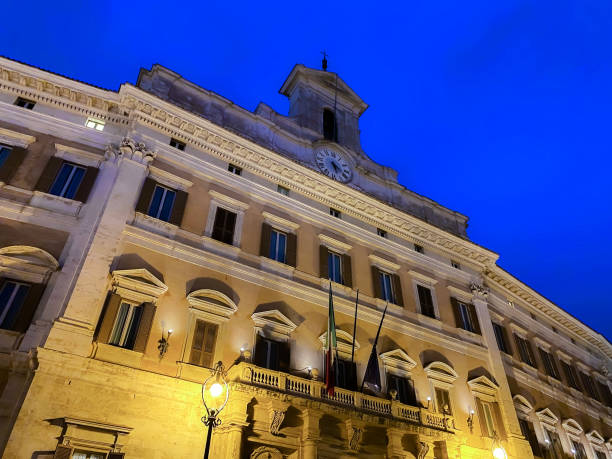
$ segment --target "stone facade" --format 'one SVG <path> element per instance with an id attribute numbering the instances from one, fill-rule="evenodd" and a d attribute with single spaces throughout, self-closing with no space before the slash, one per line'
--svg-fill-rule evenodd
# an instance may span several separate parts
<path id="1" fill-rule="evenodd" d="M 359 145 L 359 117 L 368 107 L 337 75 L 296 65 L 280 90 L 291 101 L 288 117 L 261 103 L 253 114 L 159 66 L 141 72 L 136 86 L 125 84 L 115 93 L 5 59 L 0 59 L 0 361 L 0 445 L 6 458 L 84 457 L 173 458 L 202 457 L 205 440 L 201 387 L 215 361 L 227 367 L 230 397 L 212 437 L 211 458 L 492 458 L 493 443 L 503 446 L 509 458 L 558 457 L 612 458 L 612 401 L 609 372 L 612 368 L 611 343 L 496 265 L 497 254 L 471 242 L 466 235 L 467 218 L 399 185 L 396 171 L 372 162 Z M 323 364 L 330 276 L 333 284 L 341 375 L 333 397 L 325 391 Z M 377 348 L 382 377 L 380 390 L 362 392 L 358 390 L 386 301 L 390 301 Z M 358 288 L 359 308 L 355 337 L 352 329 Z M 350 365 L 353 337 L 355 370 Z"/>

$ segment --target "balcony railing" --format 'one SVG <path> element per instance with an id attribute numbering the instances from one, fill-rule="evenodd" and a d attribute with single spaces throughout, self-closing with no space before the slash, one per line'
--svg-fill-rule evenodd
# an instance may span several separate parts
<path id="1" fill-rule="evenodd" d="M 403 404 L 398 401 L 394 401 L 336 387 L 333 396 L 327 395 L 324 382 L 304 378 L 286 373 L 262 368 L 246 362 L 242 362 L 230 370 L 229 379 L 253 385 L 270 388 L 278 391 L 321 400 L 326 402 L 359 409 L 379 415 L 396 418 L 419 425 L 452 432 L 455 428 L 454 417 L 433 412 L 427 409 Z"/>

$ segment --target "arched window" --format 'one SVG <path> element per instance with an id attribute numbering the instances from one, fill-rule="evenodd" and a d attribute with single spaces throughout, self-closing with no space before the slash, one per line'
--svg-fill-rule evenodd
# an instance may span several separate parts
<path id="1" fill-rule="evenodd" d="M 335 116 L 334 112 L 329 109 L 324 109 L 323 114 L 323 135 L 326 140 L 337 141 L 337 128 Z"/>

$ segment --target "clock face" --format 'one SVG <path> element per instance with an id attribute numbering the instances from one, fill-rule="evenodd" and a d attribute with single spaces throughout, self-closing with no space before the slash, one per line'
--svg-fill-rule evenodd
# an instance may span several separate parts
<path id="1" fill-rule="evenodd" d="M 315 157 L 317 165 L 321 171 L 333 179 L 343 182 L 347 182 L 351 179 L 352 173 L 351 169 L 348 163 L 342 155 L 333 150 L 325 149 L 320 149 L 315 153 Z"/>

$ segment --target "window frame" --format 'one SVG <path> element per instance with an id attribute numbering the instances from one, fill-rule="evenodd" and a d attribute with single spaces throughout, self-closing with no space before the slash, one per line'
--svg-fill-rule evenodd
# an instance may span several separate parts
<path id="1" fill-rule="evenodd" d="M 15 147 L 9 146 L 11 145 L 0 144 L 0 168 L 5 164 L 14 148 Z M 2 157 L 2 153 L 6 153 L 6 154 L 3 159 Z"/>
<path id="2" fill-rule="evenodd" d="M 501 324 L 495 321 L 492 321 L 493 328 L 497 346 L 499 351 L 504 353 L 507 355 L 512 355 L 512 350 L 507 341 L 506 343 L 507 332 L 506 328 Z M 499 345 L 501 340 L 501 346 Z"/>
<path id="3" fill-rule="evenodd" d="M 13 306 L 16 297 L 21 287 L 27 287 L 21 299 L 21 301 L 14 313 L 14 319 L 16 319 L 27 301 L 28 295 L 32 287 L 32 283 L 10 278 L 4 278 L 0 284 L 0 294 L 2 293 L 9 283 L 15 285 L 9 297 L 7 304 L 0 311 L 0 330 L 12 330 L 12 328 L 15 324 L 11 324 L 11 328 L 6 328 L 2 327 L 7 316 Z"/>
<path id="4" fill-rule="evenodd" d="M 96 131 L 101 132 L 104 130 L 105 126 L 105 121 L 93 118 L 89 118 L 88 117 L 85 123 L 85 127 L 92 129 Z"/>
<path id="5" fill-rule="evenodd" d="M 30 99 L 25 98 L 21 97 L 17 97 L 13 105 L 29 110 L 32 110 L 35 106 L 37 102 Z"/>
<path id="6" fill-rule="evenodd" d="M 378 268 L 378 275 L 380 283 L 382 300 L 387 302 L 391 304 L 397 304 L 397 299 L 395 290 L 394 285 L 394 277 L 395 273 L 391 273 L 385 270 Z M 385 280 L 385 278 L 388 279 L 388 286 Z M 386 292 L 388 288 L 389 292 Z"/>
<path id="7" fill-rule="evenodd" d="M 328 249 L 328 279 L 338 284 L 344 285 L 343 272 L 343 254 L 329 248 Z M 333 270 L 331 268 L 336 266 L 333 263 L 334 258 L 337 258 L 338 262 L 337 265 L 338 269 L 338 273 L 339 279 L 337 280 L 335 276 L 332 277 Z"/>
<path id="8" fill-rule="evenodd" d="M 87 166 L 82 165 L 71 161 L 63 160 L 61 165 L 49 189 L 48 194 L 66 199 L 74 200 L 84 180 L 88 170 Z M 59 193 L 60 194 L 51 192 L 57 185 L 63 170 L 67 166 L 72 168 L 63 184 Z M 66 194 L 71 187 L 77 170 L 81 170 L 82 174 L 77 185 L 74 188 L 72 195 L 68 197 Z"/>
<path id="9" fill-rule="evenodd" d="M 416 312 L 422 316 L 439 321 L 440 319 L 439 311 L 436 297 L 435 292 L 434 284 L 414 279 L 413 280 L 413 286 L 414 296 L 416 300 L 416 304 L 417 308 Z M 432 306 L 434 315 L 433 317 L 423 313 L 422 309 L 420 296 L 419 291 L 419 286 L 430 290 L 432 301 Z"/>
<path id="10" fill-rule="evenodd" d="M 270 234 L 270 249 L 268 258 L 269 258 L 280 263 L 287 264 L 287 251 L 288 233 L 280 230 L 274 227 L 271 227 Z M 282 259 L 279 259 L 279 245 L 280 235 L 284 239 L 284 243 L 282 249 Z M 273 241 L 275 241 L 275 247 L 273 247 Z"/>
<path id="11" fill-rule="evenodd" d="M 243 169 L 240 167 L 232 163 L 228 163 L 228 172 L 238 176 L 242 176 Z"/>
<path id="12" fill-rule="evenodd" d="M 285 196 L 289 196 L 290 190 L 290 189 L 282 185 L 278 184 L 277 185 L 277 192 Z"/>
<path id="13" fill-rule="evenodd" d="M 342 212 L 334 208 L 330 207 L 329 209 L 329 213 L 332 217 L 340 219 L 342 218 Z"/>
<path id="14" fill-rule="evenodd" d="M 139 309 L 138 322 L 132 322 L 136 308 L 143 308 L 143 303 L 127 299 L 122 297 L 109 337 L 108 344 L 122 349 L 133 350 L 141 323 L 143 310 Z M 117 343 L 112 343 L 118 323 L 121 311 L 121 310 L 125 304 L 129 307 L 128 313 L 122 326 L 121 332 Z M 133 341 L 130 346 L 127 346 L 127 340 L 132 338 L 130 335 L 133 333 Z"/>
<path id="15" fill-rule="evenodd" d="M 233 240 L 231 245 L 237 248 L 240 247 L 245 212 L 249 207 L 249 205 L 211 189 L 208 194 L 212 197 L 211 198 L 204 235 L 213 241 L 212 234 L 214 227 L 214 223 L 217 211 L 219 207 L 236 214 L 236 220 L 234 230 Z"/>
<path id="16" fill-rule="evenodd" d="M 167 186 L 159 183 L 155 183 L 147 209 L 147 215 L 158 220 L 163 221 L 168 223 L 171 219 L 177 196 L 177 190 Z M 151 214 L 153 202 L 154 202 L 155 198 L 156 191 L 158 188 L 163 190 L 162 193 L 157 210 L 154 215 Z M 167 218 L 161 218 L 161 214 L 164 208 L 165 203 L 168 195 L 168 191 L 172 193 L 172 202 L 169 207 L 168 212 Z"/>
<path id="17" fill-rule="evenodd" d="M 180 151 L 184 151 L 186 147 L 186 143 L 179 140 L 175 138 L 170 138 L 169 145 L 174 148 L 178 149 Z"/>

